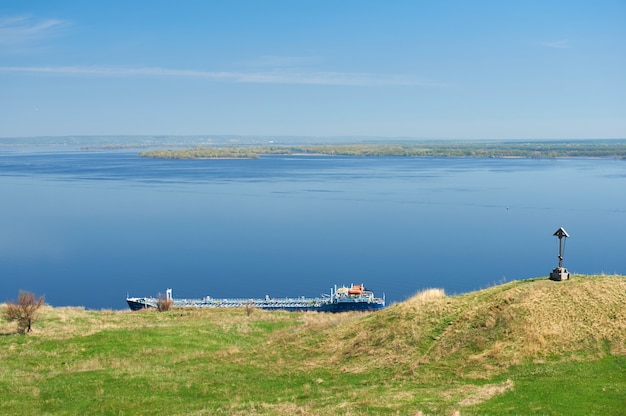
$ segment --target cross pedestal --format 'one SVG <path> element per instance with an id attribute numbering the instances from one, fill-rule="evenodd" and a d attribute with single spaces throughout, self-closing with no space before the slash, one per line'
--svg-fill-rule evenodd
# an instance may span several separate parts
<path id="1" fill-rule="evenodd" d="M 567 280 L 570 278 L 570 274 L 567 270 L 566 268 L 560 267 L 556 267 L 550 274 L 550 280 L 556 281 L 560 281 Z"/>

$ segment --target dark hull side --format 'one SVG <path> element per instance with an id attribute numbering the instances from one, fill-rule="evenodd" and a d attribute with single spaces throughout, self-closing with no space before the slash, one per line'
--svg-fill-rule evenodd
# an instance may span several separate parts
<path id="1" fill-rule="evenodd" d="M 135 311 L 149 308 L 153 307 L 147 304 L 130 300 L 127 300 L 127 303 L 129 307 L 132 311 Z"/>
<path id="2" fill-rule="evenodd" d="M 384 308 L 384 304 L 377 303 L 359 302 L 352 302 L 348 303 L 333 303 L 327 304 L 315 309 L 321 312 L 329 312 L 333 313 L 355 311 L 373 311 L 378 310 Z"/>

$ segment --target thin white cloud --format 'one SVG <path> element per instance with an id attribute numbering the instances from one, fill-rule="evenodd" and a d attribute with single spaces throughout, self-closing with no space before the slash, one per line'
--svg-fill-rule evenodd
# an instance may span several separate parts
<path id="1" fill-rule="evenodd" d="M 244 65 L 252 67 L 279 67 L 283 68 L 288 67 L 300 67 L 307 66 L 321 62 L 322 58 L 318 56 L 278 56 L 267 55 L 259 57 L 258 59 L 243 62 Z"/>
<path id="2" fill-rule="evenodd" d="M 28 44 L 56 35 L 61 28 L 65 25 L 65 22 L 57 19 L 49 19 L 37 20 L 27 16 L 14 16 L 8 17 L 0 18 L 0 45 L 21 45 Z"/>
<path id="3" fill-rule="evenodd" d="M 320 72 L 277 71 L 261 72 L 237 72 L 221 71 L 217 72 L 185 69 L 176 69 L 156 67 L 139 67 L 135 68 L 121 67 L 91 66 L 34 67 L 18 66 L 0 66 L 0 72 L 61 74 L 66 75 L 80 75 L 114 77 L 145 76 L 191 78 L 199 78 L 240 83 L 275 84 L 327 85 L 344 86 L 401 86 L 444 87 L 448 85 L 408 75 L 393 75 L 366 73 Z"/>
<path id="4" fill-rule="evenodd" d="M 567 49 L 571 48 L 571 46 L 568 40 L 564 39 L 562 40 L 552 41 L 542 42 L 542 46 L 550 48 L 563 49 Z"/>

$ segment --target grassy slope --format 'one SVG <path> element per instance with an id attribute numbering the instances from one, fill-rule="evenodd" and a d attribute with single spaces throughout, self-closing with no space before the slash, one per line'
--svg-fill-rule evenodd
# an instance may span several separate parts
<path id="1" fill-rule="evenodd" d="M 519 281 L 460 296 L 446 297 L 441 290 L 429 290 L 379 312 L 368 314 L 300 314 L 256 311 L 250 317 L 242 310 L 178 310 L 165 313 L 88 311 L 78 308 L 45 308 L 35 326 L 33 335 L 13 335 L 14 325 L 0 321 L 0 365 L 0 414 L 317 414 L 451 414 L 458 411 L 462 414 L 620 414 L 626 406 L 626 276 L 574 276 L 571 281 L 555 282 L 544 279 Z"/>

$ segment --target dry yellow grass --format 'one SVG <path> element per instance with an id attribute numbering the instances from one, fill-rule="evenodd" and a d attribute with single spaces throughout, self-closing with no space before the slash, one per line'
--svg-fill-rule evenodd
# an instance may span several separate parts
<path id="1" fill-rule="evenodd" d="M 298 351 L 307 356 L 305 367 L 335 366 L 345 372 L 360 373 L 372 368 L 382 368 L 393 365 L 404 366 L 408 374 L 414 374 L 422 365 L 448 361 L 449 357 L 457 357 L 459 377 L 486 378 L 513 365 L 529 359 L 541 360 L 556 354 L 574 359 L 579 355 L 602 357 L 606 353 L 626 355 L 626 276 L 573 276 L 570 281 L 556 282 L 545 279 L 518 281 L 461 296 L 447 297 L 441 289 L 428 289 L 403 302 L 373 314 L 317 315 L 302 315 L 304 325 L 290 329 L 290 333 L 277 333 L 269 342 L 273 346 L 268 350 L 285 360 L 284 352 L 296 346 Z"/>
<path id="2" fill-rule="evenodd" d="M 504 394 L 508 391 L 513 390 L 515 384 L 510 380 L 506 380 L 505 382 L 497 384 L 490 384 L 479 386 L 473 386 L 467 385 L 462 388 L 464 397 L 459 403 L 460 406 L 471 406 L 479 404 L 492 398 L 498 395 Z"/>
<path id="3" fill-rule="evenodd" d="M 475 361 L 490 357 L 501 363 L 513 364 L 529 357 L 539 358 L 557 354 L 574 354 L 580 351 L 592 352 L 600 357 L 609 349 L 612 354 L 625 354 L 626 335 L 626 279 L 618 276 L 592 277 L 574 276 L 571 281 L 557 282 L 546 280 L 535 281 L 528 284 L 514 284 L 478 302 L 471 303 L 460 315 L 454 333 L 446 333 L 447 339 L 441 345 L 447 348 L 470 336 L 478 343 L 480 352 L 469 357 Z M 470 299 L 480 297 L 479 293 L 468 295 Z"/>

